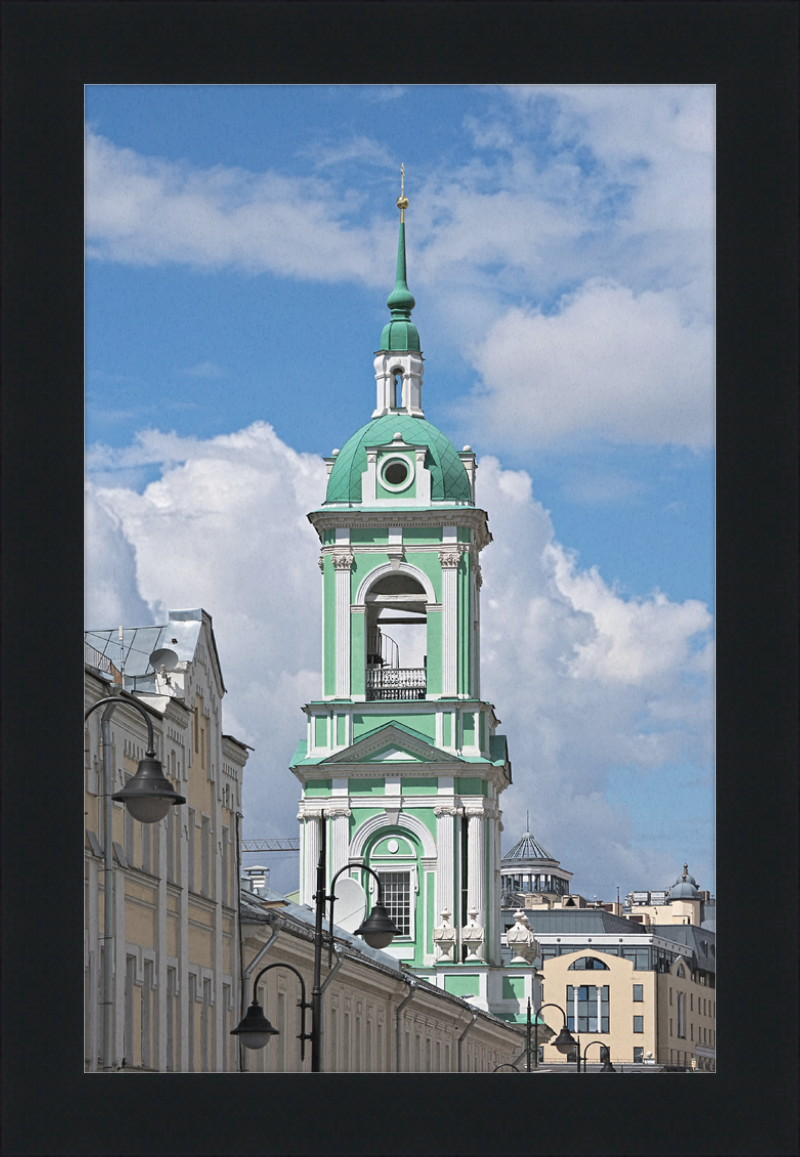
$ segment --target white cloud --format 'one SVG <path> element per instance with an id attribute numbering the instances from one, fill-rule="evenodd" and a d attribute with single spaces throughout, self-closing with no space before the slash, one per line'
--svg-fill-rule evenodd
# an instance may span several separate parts
<path id="1" fill-rule="evenodd" d="M 713 443 L 714 418 L 713 399 L 714 350 L 712 329 L 705 319 L 683 312 L 679 295 L 671 290 L 633 294 L 629 288 L 596 279 L 562 300 L 559 312 L 547 315 L 538 310 L 512 309 L 494 323 L 472 357 L 483 381 L 471 402 L 468 420 L 517 442 L 542 444 L 582 435 L 600 435 L 613 441 L 658 444 L 677 443 L 700 449 Z"/>
<path id="2" fill-rule="evenodd" d="M 130 148 L 120 148 L 88 127 L 85 152 L 86 202 L 85 227 L 88 257 L 140 265 L 176 262 L 207 268 L 237 267 L 248 272 L 270 271 L 279 275 L 324 280 L 358 280 L 372 285 L 378 268 L 376 242 L 382 233 L 349 229 L 343 219 L 347 204 L 330 196 L 330 185 L 320 179 L 287 177 L 271 172 L 256 175 L 239 168 L 192 169 L 187 163 L 140 155 Z"/>
<path id="3" fill-rule="evenodd" d="M 666 880 L 674 864 L 660 849 L 638 845 L 636 830 L 623 806 L 612 807 L 603 797 L 609 769 L 627 766 L 651 771 L 664 808 L 680 810 L 660 769 L 680 760 L 709 761 L 711 647 L 705 640 L 711 624 L 707 609 L 697 601 L 675 604 L 656 592 L 647 599 L 624 599 L 594 570 L 584 571 L 556 540 L 549 515 L 533 497 L 526 472 L 504 470 L 494 458 L 483 458 L 478 475 L 479 501 L 488 510 L 494 540 L 483 554 L 482 639 L 483 695 L 495 703 L 510 744 L 515 784 L 504 796 L 506 844 L 521 833 L 525 809 L 530 808 L 535 832 L 586 890 Z M 305 518 L 324 498 L 325 469 L 319 458 L 294 452 L 263 422 L 204 442 L 148 430 L 128 451 L 103 453 L 103 479 L 116 464 L 130 470 L 163 454 L 163 476 L 139 494 L 123 486 L 90 486 L 89 498 L 110 521 L 88 520 L 88 585 L 104 615 L 92 617 L 92 627 L 116 626 L 129 611 L 140 621 L 144 605 L 160 618 L 166 607 L 203 605 L 212 615 L 227 687 L 225 724 L 255 748 L 246 772 L 245 833 L 255 836 L 286 835 L 296 831 L 297 784 L 286 768 L 305 727 L 301 705 L 319 694 L 320 594 L 316 536 Z M 118 584 L 115 603 L 108 594 L 111 580 Z"/>
<path id="4" fill-rule="evenodd" d="M 85 554 L 84 558 L 85 574 L 84 619 L 87 629 L 116 627 L 120 625 L 147 626 L 153 623 L 152 610 L 138 592 L 135 549 L 123 531 L 121 521 L 112 510 L 98 502 L 94 489 L 90 485 L 85 488 Z"/>
<path id="5" fill-rule="evenodd" d="M 223 376 L 224 371 L 215 363 L 208 361 L 202 361 L 189 368 L 183 370 L 182 372 L 188 376 L 206 378 L 217 378 Z"/>

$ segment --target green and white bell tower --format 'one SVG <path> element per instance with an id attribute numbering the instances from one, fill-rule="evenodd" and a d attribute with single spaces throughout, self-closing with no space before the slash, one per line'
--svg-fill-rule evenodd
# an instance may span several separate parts
<path id="1" fill-rule="evenodd" d="M 459 452 L 424 416 L 422 405 L 423 363 L 418 331 L 410 316 L 416 302 L 407 286 L 404 212 L 409 202 L 401 195 L 396 285 L 387 301 L 391 313 L 374 360 L 376 403 L 371 419 L 327 459 L 328 479 L 325 502 L 308 516 L 321 542 L 323 676 L 321 697 L 307 704 L 308 731 L 290 766 L 302 786 L 300 900 L 312 904 L 321 824 L 325 823 L 329 878 L 348 861 L 356 864 L 349 874 L 370 894 L 370 877 L 357 866 L 366 863 L 381 876 L 385 902 L 402 933 L 386 951 L 423 974 L 464 967 L 465 958 L 485 967 L 500 966 L 500 794 L 511 783 L 511 767 L 493 706 L 480 698 L 480 552 L 491 542 L 486 513 L 475 504 L 476 457 L 469 446 Z M 454 942 L 448 956 L 442 950 L 441 927 L 449 928 Z"/>

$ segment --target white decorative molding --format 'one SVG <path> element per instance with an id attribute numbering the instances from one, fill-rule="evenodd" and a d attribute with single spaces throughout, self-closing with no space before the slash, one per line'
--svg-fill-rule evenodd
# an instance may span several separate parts
<path id="1" fill-rule="evenodd" d="M 461 553 L 457 551 L 447 550 L 438 552 L 439 559 L 443 568 L 452 567 L 456 567 L 459 565 L 461 557 Z"/>
<path id="2" fill-rule="evenodd" d="M 436 605 L 436 594 L 432 583 L 428 576 L 419 568 L 405 562 L 399 562 L 396 568 L 390 562 L 377 567 L 370 571 L 362 581 L 357 590 L 354 600 L 354 605 L 366 605 L 366 596 L 369 590 L 378 579 L 397 570 L 414 578 L 423 588 L 427 597 L 426 603 Z"/>
<path id="3" fill-rule="evenodd" d="M 389 826 L 386 813 L 379 813 L 364 821 L 355 832 L 351 841 L 349 851 L 351 857 L 362 856 L 368 840 L 383 828 Z M 420 820 L 405 812 L 400 812 L 395 826 L 399 826 L 408 830 L 417 837 L 422 847 L 422 854 L 426 857 L 436 857 L 437 851 L 435 842 L 429 830 Z"/>
<path id="4" fill-rule="evenodd" d="M 320 572 L 324 574 L 324 555 L 320 554 L 317 560 L 318 565 Z"/>

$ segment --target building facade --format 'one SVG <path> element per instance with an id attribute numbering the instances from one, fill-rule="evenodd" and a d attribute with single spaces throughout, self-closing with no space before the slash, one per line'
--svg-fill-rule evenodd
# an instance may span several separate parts
<path id="1" fill-rule="evenodd" d="M 137 699 L 151 716 L 157 756 L 174 788 L 188 800 L 156 824 L 140 824 L 121 804 L 113 803 L 114 895 L 112 1023 L 113 1053 L 109 1067 L 116 1071 L 228 1071 L 236 1066 L 236 1050 L 228 1033 L 238 1020 L 241 969 L 237 910 L 239 838 L 237 828 L 247 747 L 222 731 L 221 701 L 225 692 L 210 615 L 201 610 L 172 611 L 165 626 L 86 632 L 85 708 L 114 695 Z M 104 917 L 104 798 L 101 708 L 92 712 L 85 724 L 85 1068 L 94 1073 L 102 1066 Z M 109 718 L 114 793 L 134 775 L 147 746 L 147 728 L 139 709 L 120 703 Z"/>
<path id="2" fill-rule="evenodd" d="M 608 1047 L 613 1065 L 652 1063 L 668 1068 L 714 1070 L 716 1066 L 716 958 L 714 933 L 685 925 L 644 926 L 597 907 L 553 908 L 531 907 L 528 913 L 541 953 L 543 1002 L 559 1006 L 566 1014 L 568 1027 L 584 1047 L 593 1039 Z M 547 1042 L 539 1050 L 544 1064 L 556 1065 L 566 1060 Z M 541 1017 L 557 1033 L 563 1021 L 556 1008 L 545 1008 Z M 510 925 L 514 917 L 504 909 L 503 922 Z M 596 1061 L 601 1048 L 595 1047 L 589 1056 Z"/>
<path id="3" fill-rule="evenodd" d="M 329 1073 L 378 1072 L 492 1072 L 500 1065 L 518 1061 L 526 1046 L 522 1028 L 507 1023 L 404 969 L 389 952 L 372 949 L 353 934 L 335 925 L 333 966 L 327 969 L 327 948 L 323 956 L 321 1070 Z M 259 1004 L 278 1033 L 264 1050 L 241 1049 L 241 1069 L 264 1073 L 310 1071 L 311 1061 L 308 1043 L 302 1060 L 299 1040 L 301 987 L 290 965 L 301 973 L 309 1001 L 313 982 L 314 914 L 307 906 L 295 904 L 267 891 L 258 895 L 242 890 L 242 917 L 245 984 L 243 994 L 246 1003 L 253 998 L 253 981 L 264 966 L 275 963 L 258 984 Z M 306 1020 L 306 1031 L 310 1031 L 310 1012 Z"/>

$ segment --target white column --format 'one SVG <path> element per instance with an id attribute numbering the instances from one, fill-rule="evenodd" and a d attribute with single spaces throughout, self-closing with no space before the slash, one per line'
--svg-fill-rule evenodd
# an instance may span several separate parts
<path id="1" fill-rule="evenodd" d="M 316 887 L 316 873 L 318 864 L 320 845 L 320 819 L 322 812 L 299 812 L 298 819 L 304 820 L 303 833 L 304 850 L 303 879 L 303 893 L 301 902 L 307 904 L 313 908 L 314 902 L 313 898 Z"/>
<path id="2" fill-rule="evenodd" d="M 434 926 L 441 924 L 441 912 L 447 908 L 453 915 L 453 924 L 457 926 L 458 918 L 454 895 L 454 818 L 456 814 L 456 807 L 440 806 L 434 808 L 437 821 L 437 857 Z"/>
<path id="3" fill-rule="evenodd" d="M 468 819 L 467 848 L 467 911 L 474 907 L 478 913 L 476 918 L 478 923 L 486 928 L 486 888 L 485 884 L 486 864 L 486 850 L 484 834 L 485 814 L 482 809 L 466 808 L 465 815 Z M 485 940 L 478 954 L 485 958 L 486 954 Z"/>
<path id="4" fill-rule="evenodd" d="M 439 556 L 442 568 L 442 694 L 449 696 L 457 694 L 457 644 L 458 640 L 457 621 L 457 570 L 461 554 L 452 549 L 440 551 Z"/>
<path id="5" fill-rule="evenodd" d="M 352 814 L 350 809 L 346 807 L 326 808 L 326 816 L 331 817 L 331 877 L 348 863 L 349 857 L 349 818 Z"/>
<path id="6" fill-rule="evenodd" d="M 350 697 L 351 641 L 351 625 L 350 618 L 351 592 L 350 588 L 353 559 L 352 553 L 333 555 L 333 564 L 335 572 L 336 642 L 336 672 L 335 693 L 337 697 Z"/>

